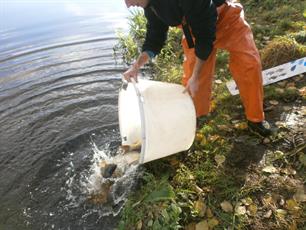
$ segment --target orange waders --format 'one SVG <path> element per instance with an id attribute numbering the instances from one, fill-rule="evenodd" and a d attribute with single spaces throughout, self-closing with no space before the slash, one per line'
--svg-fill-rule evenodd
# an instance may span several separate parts
<path id="1" fill-rule="evenodd" d="M 229 67 L 232 75 L 239 89 L 241 98 L 244 106 L 247 119 L 254 122 L 259 122 L 264 120 L 263 103 L 263 96 L 261 68 L 261 63 L 259 54 L 254 42 L 253 36 L 250 27 L 244 19 L 244 14 L 242 6 L 238 3 L 227 2 L 219 7 L 218 8 L 218 17 L 216 29 L 216 39 L 214 43 L 214 47 L 212 52 L 204 64 L 199 81 L 199 89 L 194 98 L 193 98 L 196 109 L 197 117 L 208 114 L 210 110 L 210 103 L 212 86 L 212 82 L 214 74 L 217 48 L 224 49 L 230 52 Z M 196 58 L 194 48 L 190 49 L 184 36 L 183 37 L 182 42 L 185 58 L 183 65 L 184 73 L 182 84 L 186 85 L 192 74 Z"/>

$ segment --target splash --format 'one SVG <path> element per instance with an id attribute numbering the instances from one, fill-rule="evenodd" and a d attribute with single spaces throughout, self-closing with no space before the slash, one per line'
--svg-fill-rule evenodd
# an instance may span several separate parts
<path id="1" fill-rule="evenodd" d="M 128 196 L 136 181 L 138 174 L 139 174 L 138 165 L 132 165 L 128 166 L 123 164 L 118 164 L 118 167 L 121 173 L 120 176 L 109 178 L 104 178 L 101 173 L 101 162 L 112 162 L 115 156 L 119 154 L 119 149 L 115 154 L 110 150 L 108 145 L 104 146 L 101 151 L 94 142 L 91 142 L 93 155 L 92 155 L 89 168 L 82 171 L 79 176 L 75 171 L 73 163 L 69 165 L 70 176 L 66 183 L 66 198 L 69 202 L 69 208 L 77 208 L 84 204 L 92 205 L 92 209 L 83 215 L 87 216 L 93 213 L 98 213 L 100 218 L 107 216 L 117 216 L 123 208 Z"/>

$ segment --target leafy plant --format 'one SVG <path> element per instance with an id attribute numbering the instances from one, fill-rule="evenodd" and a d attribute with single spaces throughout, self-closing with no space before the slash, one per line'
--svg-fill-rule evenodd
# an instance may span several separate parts
<path id="1" fill-rule="evenodd" d="M 179 162 L 174 167 L 165 160 L 161 160 L 145 165 L 146 171 L 143 176 L 138 190 L 129 198 L 122 214 L 119 229 L 180 229 L 189 225 L 193 230 L 197 224 L 214 229 L 261 229 L 265 227 L 271 229 L 280 229 L 280 222 L 285 227 L 303 226 L 303 216 L 295 216 L 280 209 L 274 210 L 280 201 L 272 204 L 270 211 L 266 206 L 260 207 L 260 202 L 269 191 L 283 193 L 286 197 L 289 209 L 295 209 L 297 205 L 292 201 L 293 191 L 299 178 L 293 182 L 293 186 L 273 182 L 282 176 L 268 177 L 253 165 L 244 172 L 231 164 L 240 161 L 241 147 L 245 145 L 247 157 L 253 157 L 252 151 L 255 146 L 262 146 L 261 142 L 245 133 L 246 126 L 241 122 L 242 116 L 242 106 L 238 97 L 232 97 L 226 89 L 225 82 L 230 76 L 227 66 L 228 53 L 220 50 L 217 54 L 217 66 L 216 73 L 219 84 L 214 84 L 213 103 L 212 112 L 203 119 L 199 119 L 201 127 L 197 130 L 196 140 L 188 152 L 181 153 L 177 158 Z M 253 30 L 256 42 L 261 51 L 264 68 L 275 66 L 299 57 L 305 56 L 305 36 L 303 12 L 305 2 L 298 0 L 241 0 L 246 12 L 246 17 Z M 146 73 L 156 80 L 179 83 L 182 75 L 182 68 L 183 54 L 180 45 L 182 33 L 179 28 L 171 28 L 169 32 L 167 42 L 159 55 L 149 64 L 150 68 L 145 68 Z M 116 55 L 122 55 L 124 63 L 131 64 L 139 54 L 145 35 L 146 20 L 141 10 L 133 11 L 129 19 L 129 32 L 126 36 L 120 31 L 118 43 L 114 49 Z M 297 87 L 282 88 L 272 85 L 265 88 L 267 100 L 289 101 L 294 100 L 300 95 Z M 298 158 L 302 176 L 305 182 L 304 164 L 304 155 L 300 152 L 290 158 Z M 282 166 L 287 165 L 289 161 L 284 158 L 276 160 Z M 274 146 L 280 147 L 279 139 L 272 139 Z M 245 197 L 252 197 L 252 204 L 243 201 Z M 205 203 L 207 208 L 206 212 L 199 212 L 199 207 L 203 208 Z M 233 207 L 229 209 L 223 207 L 227 202 Z M 299 194 L 295 196 L 304 198 L 304 194 Z M 286 181 L 293 175 L 287 174 Z M 200 200 L 202 205 L 194 205 Z M 241 142 L 236 142 L 238 138 L 242 138 Z M 283 171 L 290 174 L 290 169 Z M 278 200 L 280 195 L 274 194 Z M 238 166 L 244 166 L 244 161 Z M 256 212 L 258 206 L 261 212 Z M 235 146 L 239 148 L 237 154 Z"/>
<path id="2" fill-rule="evenodd" d="M 174 82 L 179 83 L 182 75 L 182 70 L 181 65 L 183 58 L 182 50 L 179 44 L 181 40 L 182 34 L 181 30 L 177 28 L 170 28 L 168 34 L 167 42 L 159 54 L 154 61 L 149 64 L 150 68 L 149 73 L 151 73 L 151 77 L 157 80 L 168 82 Z M 114 50 L 115 56 L 122 55 L 123 62 L 129 65 L 135 61 L 141 51 L 141 48 L 145 38 L 146 26 L 146 20 L 142 10 L 133 10 L 129 19 L 129 32 L 127 35 L 120 31 L 117 33 L 118 39 L 118 43 L 115 45 Z M 169 67 L 169 62 L 171 64 Z"/>
<path id="3" fill-rule="evenodd" d="M 175 200 L 175 194 L 171 185 L 169 184 L 167 175 L 160 179 L 156 178 L 153 174 L 149 173 L 145 173 L 143 177 L 143 183 L 142 189 L 137 193 L 140 195 L 134 197 L 128 201 L 124 210 L 121 221 L 119 225 L 118 229 L 132 229 L 139 223 L 145 226 L 149 229 L 172 229 L 170 230 L 181 229 L 179 224 L 181 211 L 180 207 L 176 204 Z"/>

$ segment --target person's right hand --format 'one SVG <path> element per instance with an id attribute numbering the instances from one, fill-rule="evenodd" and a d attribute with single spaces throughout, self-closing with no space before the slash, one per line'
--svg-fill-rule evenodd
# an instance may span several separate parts
<path id="1" fill-rule="evenodd" d="M 194 98 L 199 89 L 199 81 L 198 83 L 199 76 L 198 76 L 195 74 L 193 74 L 189 79 L 186 86 L 184 91 L 182 92 L 184 93 L 188 92 L 192 98 Z"/>
<path id="2" fill-rule="evenodd" d="M 126 81 L 131 82 L 131 78 L 135 78 L 134 79 L 137 83 L 137 78 L 139 70 L 136 66 L 135 64 L 131 66 L 127 71 L 123 73 L 123 76 Z"/>

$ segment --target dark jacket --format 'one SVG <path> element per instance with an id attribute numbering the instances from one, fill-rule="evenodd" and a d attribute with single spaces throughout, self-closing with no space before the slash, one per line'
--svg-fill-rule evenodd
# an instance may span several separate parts
<path id="1" fill-rule="evenodd" d="M 155 54 L 159 54 L 166 40 L 169 26 L 177 26 L 181 24 L 184 15 L 190 27 L 195 40 L 195 53 L 197 57 L 205 61 L 211 53 L 216 35 L 216 26 L 217 14 L 216 7 L 224 3 L 225 0 L 154 0 L 150 0 L 149 5 L 144 9 L 147 20 L 147 31 L 145 41 L 142 48 L 143 51 L 149 51 Z"/>

